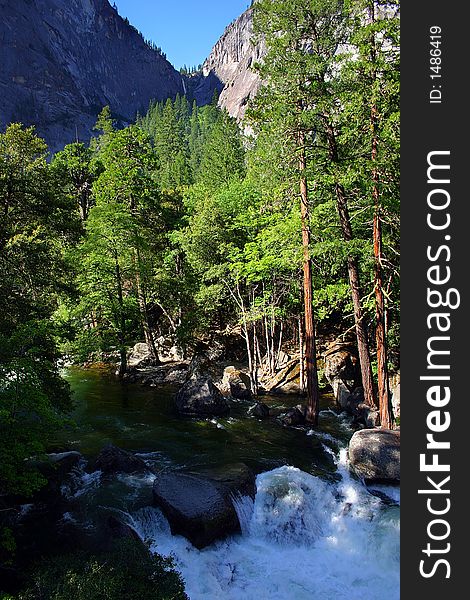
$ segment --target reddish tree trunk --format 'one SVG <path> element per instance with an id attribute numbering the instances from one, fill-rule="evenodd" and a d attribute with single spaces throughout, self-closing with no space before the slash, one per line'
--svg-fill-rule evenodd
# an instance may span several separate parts
<path id="1" fill-rule="evenodd" d="M 376 339 L 379 407 L 381 428 L 389 429 L 393 428 L 393 422 L 391 402 L 389 391 L 387 357 L 387 350 L 385 326 L 385 304 L 383 290 L 382 263 L 382 233 L 380 209 L 379 174 L 376 166 L 378 146 L 377 136 L 375 134 L 377 113 L 374 105 L 371 112 L 371 121 L 373 134 L 372 141 L 372 151 L 371 155 L 373 166 L 372 173 L 374 209 L 373 230 L 373 241 L 375 268 L 374 286 L 375 292 L 376 322 Z"/>
<path id="2" fill-rule="evenodd" d="M 358 349 L 364 393 L 365 403 L 371 407 L 376 407 L 373 386 L 373 379 L 369 347 L 363 314 L 361 302 L 360 281 L 358 263 L 356 258 L 349 256 L 347 262 L 350 287 L 354 310 L 355 326 Z M 339 214 L 343 237 L 347 241 L 352 240 L 352 232 L 346 198 L 342 186 L 336 185 L 337 205 L 337 209 Z"/>
<path id="3" fill-rule="evenodd" d="M 361 300 L 359 269 L 357 259 L 348 255 L 347 263 L 351 294 L 353 303 L 356 335 L 364 394 L 365 403 L 371 407 L 375 407 L 376 403 L 374 395 L 372 370 L 368 340 L 366 328 L 364 322 Z M 353 239 L 353 235 L 345 190 L 341 184 L 336 183 L 335 187 L 336 197 L 336 204 L 343 238 L 347 243 Z M 324 120 L 327 136 L 330 160 L 335 164 L 339 162 L 338 152 L 335 134 L 332 126 L 326 114 Z"/>
<path id="4" fill-rule="evenodd" d="M 303 256 L 303 280 L 305 325 L 305 351 L 307 395 L 307 420 L 315 425 L 318 425 L 319 405 L 318 375 L 316 359 L 315 326 L 313 308 L 313 293 L 312 268 L 309 249 L 310 245 L 309 210 L 308 200 L 307 181 L 305 174 L 306 166 L 305 141 L 303 132 L 299 132 L 299 147 L 300 155 L 299 160 L 300 182 L 301 210 Z"/>

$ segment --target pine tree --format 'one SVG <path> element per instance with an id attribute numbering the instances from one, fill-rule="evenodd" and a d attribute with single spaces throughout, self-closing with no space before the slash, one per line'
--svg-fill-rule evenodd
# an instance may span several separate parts
<path id="1" fill-rule="evenodd" d="M 313 109 L 311 88 L 318 80 L 322 65 L 317 63 L 317 57 L 309 51 L 313 34 L 317 44 L 329 53 L 332 42 L 329 37 L 335 27 L 336 3 L 318 0 L 307 3 L 302 0 L 282 1 L 260 0 L 254 4 L 254 25 L 256 33 L 262 33 L 266 41 L 267 53 L 262 64 L 257 66 L 258 71 L 267 85 L 260 90 L 251 114 L 256 123 L 276 122 L 283 125 L 283 136 L 291 151 L 291 161 L 285 167 L 295 172 L 299 188 L 303 257 L 303 284 L 305 327 L 305 350 L 307 389 L 307 417 L 313 424 L 318 424 L 319 402 L 318 379 L 316 357 L 315 326 L 313 310 L 313 281 L 310 248 L 310 205 L 307 173 L 310 151 L 315 134 L 317 117 Z"/>
<path id="2" fill-rule="evenodd" d="M 398 2 L 378 2 L 371 0 L 356 0 L 352 4 L 353 23 L 351 41 L 354 49 L 352 58 L 343 69 L 352 82 L 349 95 L 343 99 L 349 139 L 355 138 L 358 148 L 357 156 L 361 157 L 353 162 L 352 167 L 363 177 L 363 193 L 372 209 L 373 233 L 375 319 L 377 360 L 378 396 L 381 424 L 383 428 L 392 428 L 393 420 L 388 380 L 388 360 L 386 320 L 385 282 L 384 271 L 387 264 L 392 265 L 391 261 L 387 261 L 384 252 L 384 227 L 390 228 L 383 223 L 398 221 L 399 176 L 398 119 L 399 109 L 399 40 Z"/>
<path id="3" fill-rule="evenodd" d="M 114 292 L 106 305 L 117 332 L 121 357 L 120 375 L 126 372 L 126 344 L 128 330 L 126 312 L 126 284 L 130 279 L 133 284 L 143 332 L 154 363 L 159 361 L 149 317 L 148 302 L 148 276 L 149 270 L 147 250 L 154 223 L 150 215 L 155 214 L 158 220 L 158 205 L 159 197 L 156 182 L 152 179 L 156 164 L 156 158 L 148 137 L 138 127 L 134 126 L 115 133 L 102 153 L 102 159 L 104 170 L 94 185 L 96 205 L 90 212 L 90 221 L 87 225 L 88 236 L 84 247 L 93 262 L 101 255 L 108 257 L 108 261 L 94 267 L 97 273 L 102 273 L 103 283 L 99 286 L 102 290 L 108 286 L 107 281 L 111 281 Z M 85 273 L 85 282 L 96 276 Z"/>
<path id="4" fill-rule="evenodd" d="M 202 153 L 200 171 L 198 180 L 211 189 L 216 189 L 222 186 L 227 186 L 233 179 L 242 179 L 245 173 L 244 150 L 239 128 L 235 120 L 225 111 L 219 111 L 219 117 L 204 143 Z"/>
<path id="5" fill-rule="evenodd" d="M 82 143 L 78 142 L 66 146 L 63 150 L 54 155 L 52 165 L 67 192 L 74 200 L 79 210 L 81 219 L 83 223 L 87 220 L 90 209 L 93 203 L 92 192 L 92 186 L 94 181 L 99 174 L 100 170 L 100 162 L 93 159 L 93 152 Z"/>
<path id="6" fill-rule="evenodd" d="M 161 116 L 156 122 L 155 133 L 155 146 L 159 161 L 159 175 L 160 185 L 162 189 L 171 189 L 191 183 L 191 171 L 189 163 L 189 155 L 187 141 L 185 134 L 185 124 L 178 120 L 176 108 L 181 112 L 181 99 L 178 97 L 175 105 L 169 98 L 165 104 Z"/>

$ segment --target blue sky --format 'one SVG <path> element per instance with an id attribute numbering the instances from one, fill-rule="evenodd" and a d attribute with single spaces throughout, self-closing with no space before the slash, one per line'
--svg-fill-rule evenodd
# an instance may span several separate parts
<path id="1" fill-rule="evenodd" d="M 185 64 L 189 67 L 203 62 L 210 52 L 212 47 L 222 34 L 226 26 L 243 12 L 251 4 L 250 0 L 115 0 L 120 15 L 128 18 L 132 25 L 142 32 L 145 38 L 154 41 L 167 55 L 168 60 L 178 69 Z M 114 0 L 109 0 L 112 5 Z"/>

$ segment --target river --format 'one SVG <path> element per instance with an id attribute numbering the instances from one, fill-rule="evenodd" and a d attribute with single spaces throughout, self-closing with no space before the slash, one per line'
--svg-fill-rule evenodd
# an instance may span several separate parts
<path id="1" fill-rule="evenodd" d="M 115 377 L 100 370 L 71 368 L 64 373 L 71 386 L 76 406 L 73 417 L 78 425 L 59 439 L 60 446 L 79 450 L 90 460 L 108 443 L 136 452 L 155 469 L 207 467 L 243 462 L 257 474 L 257 493 L 255 499 L 239 498 L 236 505 L 243 532 L 202 550 L 195 549 L 185 538 L 171 535 L 167 521 L 152 503 L 153 476 L 120 475 L 114 480 L 104 480 L 99 472 L 78 471 L 66 494 L 75 500 L 76 512 L 64 515 L 64 519 L 87 521 L 104 509 L 115 514 L 132 526 L 154 551 L 172 556 L 185 581 L 190 600 L 304 600 L 394 600 L 399 598 L 399 490 L 378 485 L 373 491 L 349 475 L 346 447 L 352 432 L 348 420 L 337 416 L 331 408 L 332 398 L 326 395 L 322 400 L 319 429 L 285 428 L 273 420 L 261 421 L 246 414 L 251 403 L 234 403 L 229 417 L 203 420 L 180 418 L 174 408 L 174 389 L 145 387 L 135 384 L 122 384 Z M 299 398 L 276 397 L 264 399 L 271 407 L 280 408 L 295 405 Z"/>

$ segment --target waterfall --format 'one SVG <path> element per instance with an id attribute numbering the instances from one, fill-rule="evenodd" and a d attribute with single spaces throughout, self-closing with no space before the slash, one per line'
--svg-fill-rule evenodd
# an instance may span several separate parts
<path id="1" fill-rule="evenodd" d="M 228 538 L 200 551 L 196 549 L 184 538 L 171 535 L 167 521 L 158 509 L 147 507 L 133 513 L 131 524 L 145 540 L 150 540 L 152 551 L 174 556 L 176 566 L 182 573 L 190 600 L 214 600 L 219 597 L 229 600 L 258 600 L 264 598 L 277 600 L 399 600 L 399 517 L 397 508 L 388 506 L 369 492 L 363 484 L 349 476 L 346 451 L 342 450 L 336 460 L 341 481 L 330 483 L 293 467 L 285 466 L 258 475 L 255 501 L 239 495 L 232 499 L 240 521 L 242 534 Z"/>
<path id="2" fill-rule="evenodd" d="M 231 499 L 239 521 L 242 535 L 248 535 L 250 530 L 250 525 L 253 513 L 254 507 L 254 503 L 251 497 L 239 494 L 234 494 Z"/>

